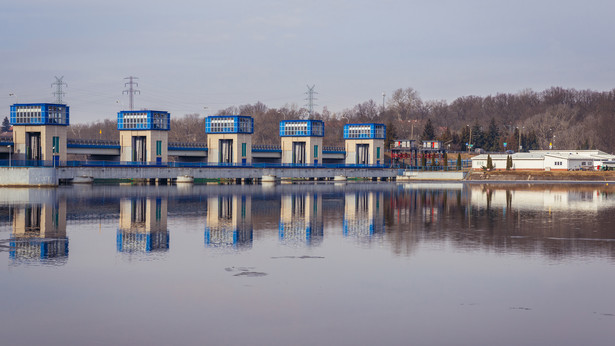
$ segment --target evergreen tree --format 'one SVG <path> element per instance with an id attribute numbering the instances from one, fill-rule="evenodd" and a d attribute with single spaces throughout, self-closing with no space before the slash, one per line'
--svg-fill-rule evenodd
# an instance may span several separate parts
<path id="1" fill-rule="evenodd" d="M 5 116 L 4 120 L 2 122 L 1 128 L 0 132 L 9 132 L 10 128 L 10 122 L 8 118 L 8 117 Z"/>
<path id="2" fill-rule="evenodd" d="M 485 135 L 481 127 L 477 121 L 472 127 L 471 132 L 471 139 L 472 149 L 479 148 L 485 148 Z"/>
<path id="3" fill-rule="evenodd" d="M 457 170 L 461 170 L 462 166 L 462 161 L 461 156 L 459 153 L 457 158 L 456 165 Z"/>
<path id="4" fill-rule="evenodd" d="M 485 140 L 485 149 L 489 151 L 499 151 L 499 139 L 500 135 L 499 130 L 494 118 L 492 118 L 489 127 Z"/>
<path id="5" fill-rule="evenodd" d="M 461 145 L 461 149 L 462 151 L 466 151 L 469 149 L 468 147 L 470 140 L 470 130 L 469 126 L 464 126 L 462 129 L 460 139 Z"/>
<path id="6" fill-rule="evenodd" d="M 448 167 L 448 156 L 446 152 L 445 152 L 442 157 L 442 162 L 443 160 L 442 165 L 444 167 Z"/>
<path id="7" fill-rule="evenodd" d="M 513 132 L 512 137 L 509 142 L 509 146 L 512 150 L 517 151 L 522 151 L 519 149 L 520 143 L 519 139 L 520 137 L 520 133 L 518 128 L 515 128 Z"/>
<path id="8" fill-rule="evenodd" d="M 427 164 L 427 160 L 424 154 L 421 159 L 421 166 L 424 168 Z"/>
<path id="9" fill-rule="evenodd" d="M 436 160 L 435 155 L 432 155 L 431 160 L 431 165 L 432 167 L 436 166 Z"/>
<path id="10" fill-rule="evenodd" d="M 509 154 L 507 157 L 506 168 L 506 170 L 510 170 L 512 167 L 512 158 Z"/>
<path id="11" fill-rule="evenodd" d="M 489 170 L 492 170 L 494 168 L 491 156 L 488 153 L 487 160 L 487 166 L 485 167 Z"/>
<path id="12" fill-rule="evenodd" d="M 431 119 L 428 119 L 425 125 L 421 138 L 421 140 L 433 140 L 436 138 L 435 135 L 435 130 L 431 121 Z"/>

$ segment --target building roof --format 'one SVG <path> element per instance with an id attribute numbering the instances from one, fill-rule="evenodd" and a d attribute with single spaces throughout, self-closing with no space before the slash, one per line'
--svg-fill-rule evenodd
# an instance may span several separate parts
<path id="1" fill-rule="evenodd" d="M 585 160 L 592 161 L 596 158 L 586 155 L 582 155 L 572 154 L 568 155 L 562 154 L 546 154 L 543 156 L 548 157 L 552 157 L 560 159 L 569 160 Z"/>
<path id="2" fill-rule="evenodd" d="M 515 160 L 543 160 L 546 156 L 568 160 L 589 160 L 587 161 L 596 160 L 615 160 L 615 155 L 612 155 L 599 150 L 572 150 L 568 151 L 550 150 L 532 150 L 528 153 L 515 153 L 510 155 Z M 493 160 L 505 160 L 509 155 L 507 154 L 489 154 Z M 482 154 L 471 158 L 473 160 L 487 160 L 488 154 Z"/>
<path id="3" fill-rule="evenodd" d="M 531 153 L 516 153 L 514 154 L 483 154 L 470 158 L 473 160 L 487 160 L 487 156 L 491 156 L 492 160 L 505 160 L 509 155 L 515 160 L 540 160 L 544 159 L 544 155 L 540 155 Z"/>

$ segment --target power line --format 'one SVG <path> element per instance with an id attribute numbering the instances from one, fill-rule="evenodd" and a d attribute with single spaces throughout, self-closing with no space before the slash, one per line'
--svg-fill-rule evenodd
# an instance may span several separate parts
<path id="1" fill-rule="evenodd" d="M 304 105 L 308 108 L 309 115 L 311 119 L 312 118 L 314 113 L 314 107 L 317 106 L 313 101 L 318 100 L 313 96 L 318 93 L 314 91 L 315 85 L 311 85 L 313 86 L 311 87 L 307 84 L 308 91 L 304 93 L 308 95 L 308 97 L 304 100 L 308 101 L 308 104 Z"/>
<path id="2" fill-rule="evenodd" d="M 62 98 L 66 93 L 62 90 L 63 86 L 69 87 L 68 86 L 63 80 L 64 76 L 60 77 L 55 76 L 55 82 L 51 84 L 52 89 L 55 85 L 56 89 L 52 94 L 56 97 L 56 103 L 58 104 L 62 104 Z"/>
<path id="3" fill-rule="evenodd" d="M 137 86 L 138 88 L 138 83 L 137 83 L 133 81 L 139 78 L 137 77 L 130 76 L 123 79 L 129 79 L 129 82 L 125 83 L 125 86 L 129 84 L 129 89 L 123 91 L 123 94 L 128 94 L 129 96 L 129 107 L 131 111 L 134 110 L 133 96 L 138 93 L 139 94 L 140 94 L 140 90 L 134 89 L 133 86 Z"/>

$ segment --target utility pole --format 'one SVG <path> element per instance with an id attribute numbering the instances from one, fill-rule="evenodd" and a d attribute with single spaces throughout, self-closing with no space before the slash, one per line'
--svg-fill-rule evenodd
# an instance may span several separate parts
<path id="1" fill-rule="evenodd" d="M 308 107 L 309 117 L 312 118 L 314 113 L 314 107 L 317 106 L 314 102 L 316 99 L 313 94 L 318 94 L 318 93 L 314 91 L 315 85 L 311 86 L 307 85 L 308 91 L 304 93 L 308 95 L 306 99 L 305 100 L 309 102 L 304 106 Z"/>
<path id="2" fill-rule="evenodd" d="M 382 92 L 382 96 L 383 100 L 382 105 L 382 112 L 384 115 L 385 109 L 385 92 Z"/>
<path id="3" fill-rule="evenodd" d="M 139 94 L 140 94 L 140 90 L 134 89 L 133 85 L 138 87 L 138 83 L 137 83 L 133 81 L 139 78 L 131 76 L 130 76 L 123 79 L 129 79 L 129 82 L 125 83 L 125 86 L 128 85 L 129 89 L 123 91 L 123 94 L 128 94 L 129 96 L 129 107 L 131 111 L 134 110 L 133 96 L 138 93 Z"/>
<path id="4" fill-rule="evenodd" d="M 68 86 L 63 80 L 64 76 L 60 77 L 55 76 L 55 82 L 51 84 L 52 89 L 55 85 L 56 90 L 52 93 L 56 98 L 56 103 L 58 104 L 62 104 L 62 98 L 65 94 L 66 93 L 62 91 L 63 86 L 68 87 Z"/>

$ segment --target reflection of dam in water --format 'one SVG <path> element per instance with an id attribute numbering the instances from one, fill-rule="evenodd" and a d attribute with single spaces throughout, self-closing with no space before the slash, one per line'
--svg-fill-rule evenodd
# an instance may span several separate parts
<path id="1" fill-rule="evenodd" d="M 384 223 L 384 194 L 381 192 L 358 191 L 345 194 L 345 209 L 343 225 L 343 236 L 357 238 L 360 240 L 367 240 L 375 235 L 384 234 L 385 230 Z"/>
<path id="2" fill-rule="evenodd" d="M 251 195 L 221 195 L 208 198 L 207 223 L 204 234 L 204 242 L 206 247 L 216 247 L 247 248 L 252 247 L 253 235 L 252 220 L 251 199 Z"/>
<path id="3" fill-rule="evenodd" d="M 0 246 L 14 263 L 29 261 L 33 263 L 64 263 L 68 260 L 70 232 L 92 224 L 99 228 L 102 223 L 113 221 L 111 227 L 117 251 L 123 253 L 166 253 L 170 247 L 170 233 L 166 219 L 181 223 L 199 221 L 195 227 L 202 229 L 204 245 L 209 248 L 252 248 L 256 231 L 261 240 L 271 236 L 282 245 L 303 247 L 318 246 L 338 236 L 364 243 L 375 240 L 390 248 L 393 253 L 408 255 L 422 242 L 445 242 L 460 249 L 488 249 L 547 254 L 552 258 L 572 254 L 606 253 L 615 259 L 615 246 L 611 229 L 615 228 L 615 220 L 611 215 L 615 207 L 615 187 L 603 185 L 507 184 L 411 183 L 389 184 L 284 184 L 266 188 L 256 185 L 243 186 L 195 185 L 189 189 L 180 190 L 170 186 L 146 187 L 102 187 L 22 190 L 10 189 L 0 199 L 0 228 L 8 230 Z M 9 205 L 9 195 L 18 202 Z"/>
<path id="4" fill-rule="evenodd" d="M 301 193 L 295 193 L 297 194 L 281 195 L 281 202 L 279 228 L 279 238 L 282 243 L 296 245 L 305 244 L 309 246 L 320 245 L 323 239 L 323 226 L 322 197 L 317 194 Z"/>
<path id="5" fill-rule="evenodd" d="M 160 198 L 125 198 L 120 201 L 120 225 L 118 229 L 116 242 L 118 251 L 128 253 L 144 253 L 158 251 L 167 251 L 169 248 L 169 232 L 167 228 L 167 200 Z"/>
<path id="6" fill-rule="evenodd" d="M 12 226 L 13 230 L 10 243 L 10 258 L 16 262 L 29 261 L 40 261 L 47 264 L 64 264 L 68 258 L 69 242 L 66 233 L 66 201 L 62 200 L 40 204 L 31 204 L 13 208 L 13 221 Z"/>

